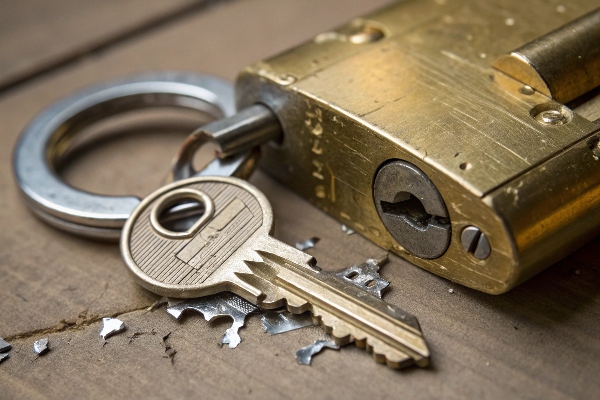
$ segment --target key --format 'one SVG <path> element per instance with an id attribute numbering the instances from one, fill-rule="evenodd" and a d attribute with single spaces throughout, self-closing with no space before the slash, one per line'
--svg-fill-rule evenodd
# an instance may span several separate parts
<path id="1" fill-rule="evenodd" d="M 313 257 L 272 237 L 273 225 L 273 213 L 267 198 L 255 187 L 243 180 L 227 177 L 199 177 L 179 181 L 161 188 L 142 201 L 125 224 L 121 240 L 121 251 L 128 268 L 140 285 L 159 295 L 183 298 L 192 298 L 229 291 L 262 308 L 272 309 L 284 306 L 293 314 L 309 311 L 339 345 L 354 343 L 372 353 L 375 360 L 394 368 L 400 368 L 415 364 L 422 367 L 429 365 L 429 351 L 416 318 L 366 292 L 355 285 L 320 271 Z M 203 206 L 204 213 L 188 230 L 177 232 L 169 230 L 161 225 L 161 216 L 172 207 L 188 201 L 196 201 Z"/>

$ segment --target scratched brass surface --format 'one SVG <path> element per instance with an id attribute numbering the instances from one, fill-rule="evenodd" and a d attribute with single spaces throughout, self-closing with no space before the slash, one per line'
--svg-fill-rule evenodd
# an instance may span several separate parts
<path id="1" fill-rule="evenodd" d="M 590 149 L 599 126 L 576 114 L 568 124 L 556 126 L 542 125 L 531 116 L 532 108 L 551 100 L 541 93 L 521 94 L 522 84 L 493 69 L 492 63 L 501 55 L 556 28 L 597 6 L 595 1 L 570 2 L 566 9 L 557 8 L 557 3 L 549 1 L 406 1 L 357 20 L 332 32 L 320 34 L 306 44 L 247 68 L 238 78 L 238 106 L 246 106 L 260 101 L 275 110 L 286 134 L 282 144 L 266 146 L 263 166 L 269 173 L 325 211 L 383 247 L 432 272 L 462 284 L 489 293 L 503 293 L 591 238 L 600 219 L 599 198 L 596 194 L 600 166 Z M 373 200 L 372 183 L 379 166 L 391 158 L 409 161 L 426 173 L 444 197 L 452 225 L 452 240 L 446 253 L 435 260 L 425 260 L 410 255 L 388 233 L 378 217 Z M 493 251 L 487 259 L 479 260 L 464 251 L 460 242 L 460 232 L 468 225 L 477 225 L 488 237 Z"/>

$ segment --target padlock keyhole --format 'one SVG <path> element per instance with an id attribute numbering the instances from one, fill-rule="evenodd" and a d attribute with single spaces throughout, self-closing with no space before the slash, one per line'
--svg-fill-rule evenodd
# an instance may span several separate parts
<path id="1" fill-rule="evenodd" d="M 395 197 L 393 202 L 381 201 L 381 208 L 384 213 L 393 216 L 404 217 L 411 223 L 417 227 L 423 228 L 427 227 L 428 223 L 433 217 L 431 214 L 427 213 L 421 201 L 416 197 L 410 193 L 406 192 L 399 192 Z"/>

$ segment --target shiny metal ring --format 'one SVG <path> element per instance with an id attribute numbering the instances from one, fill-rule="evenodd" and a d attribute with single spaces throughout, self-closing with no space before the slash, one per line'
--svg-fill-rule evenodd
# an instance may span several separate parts
<path id="1" fill-rule="evenodd" d="M 16 180 L 27 203 L 33 212 L 44 221 L 62 230 L 88 237 L 105 240 L 118 240 L 123 226 L 133 210 L 140 202 L 139 198 L 132 196 L 106 196 L 89 193 L 69 186 L 56 175 L 54 165 L 64 152 L 67 142 L 83 128 L 106 117 L 133 110 L 150 107 L 167 106 L 197 110 L 208 113 L 216 118 L 228 117 L 235 113 L 234 89 L 230 83 L 215 77 L 188 73 L 154 73 L 106 83 L 86 89 L 52 105 L 40 113 L 23 131 L 14 151 L 13 164 Z M 228 160 L 226 174 L 231 174 L 248 156 L 242 155 L 236 160 Z M 214 172 L 219 167 L 211 164 L 208 169 Z"/>

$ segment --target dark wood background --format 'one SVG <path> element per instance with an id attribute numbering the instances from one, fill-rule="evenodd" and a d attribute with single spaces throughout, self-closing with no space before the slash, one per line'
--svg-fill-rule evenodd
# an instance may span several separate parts
<path id="1" fill-rule="evenodd" d="M 398 372 L 375 363 L 367 353 L 351 345 L 339 351 L 328 350 L 316 357 L 311 367 L 296 365 L 294 351 L 324 335 L 317 326 L 273 337 L 264 333 L 255 315 L 241 332 L 244 341 L 236 350 L 217 346 L 229 320 L 207 323 L 197 314 L 177 322 L 161 308 L 149 313 L 146 308 L 158 298 L 137 286 L 127 274 L 116 245 L 89 241 L 56 231 L 33 217 L 19 196 L 12 175 L 11 152 L 21 130 L 42 108 L 84 86 L 139 71 L 184 70 L 215 74 L 230 80 L 246 65 L 297 44 L 350 19 L 388 3 L 384 0 L 257 0 L 251 1 L 135 0 L 88 2 L 69 0 L 26 0 L 2 3 L 0 23 L 0 335 L 13 343 L 10 359 L 0 364 L 0 398 L 9 398 L 274 398 L 600 398 L 600 268 L 598 239 L 507 294 L 494 297 L 453 284 L 393 256 L 381 274 L 393 283 L 385 299 L 416 315 L 432 350 L 432 367 L 425 369 L 413 368 Z M 99 193 L 145 195 L 157 187 L 165 176 L 170 161 L 186 133 L 163 124 L 149 123 L 128 135 L 118 135 L 119 128 L 73 157 L 60 174 L 72 185 Z M 311 252 L 327 270 L 346 267 L 384 252 L 358 235 L 346 236 L 336 222 L 258 171 L 251 180 L 272 200 L 277 228 L 275 236 L 289 244 L 316 235 L 322 239 Z M 119 316 L 129 328 L 104 344 L 98 335 L 103 316 Z M 48 336 L 52 350 L 41 358 L 32 353 L 33 341 Z M 168 342 L 177 352 L 173 359 L 166 358 L 162 337 L 170 333 Z"/>

